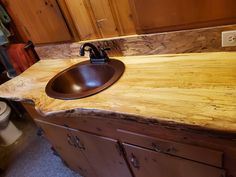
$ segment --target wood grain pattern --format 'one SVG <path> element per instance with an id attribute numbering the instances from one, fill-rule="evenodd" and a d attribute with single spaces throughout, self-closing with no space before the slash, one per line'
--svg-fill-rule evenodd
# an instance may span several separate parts
<path id="1" fill-rule="evenodd" d="M 207 52 L 230 51 L 236 51 L 236 47 L 221 47 L 221 32 L 229 30 L 236 30 L 236 25 L 230 25 L 228 26 L 221 26 L 215 27 L 190 30 L 161 33 L 128 36 L 119 38 L 112 38 L 100 40 L 89 41 L 98 46 L 103 47 L 110 47 L 109 56 L 125 56 L 159 54 L 168 54 L 200 52 Z M 66 58 L 73 58 L 79 56 L 79 49 L 82 44 L 88 41 L 83 41 L 79 43 L 71 43 L 60 45 L 41 46 L 35 47 L 41 59 Z"/>
<path id="2" fill-rule="evenodd" d="M 71 40 L 71 36 L 57 4 L 55 0 L 35 0 L 33 4 L 31 0 L 4 0 L 4 3 L 19 31 L 25 41 L 31 40 L 35 43 L 43 43 L 56 42 L 67 41 Z"/>
<path id="3" fill-rule="evenodd" d="M 106 90 L 98 94 L 86 98 L 75 100 L 60 100 L 49 98 L 46 94 L 44 90 L 47 83 L 54 75 L 72 65 L 86 59 L 82 58 L 66 60 L 42 60 L 17 77 L 0 86 L 1 97 L 16 100 L 32 100 L 38 110 L 47 115 L 57 112 L 61 112 L 74 109 L 82 110 L 85 109 L 92 112 L 113 112 L 117 114 L 132 115 L 136 120 L 159 121 L 163 121 L 193 126 L 198 126 L 203 128 L 227 132 L 236 133 L 236 72 L 236 52 L 226 53 L 220 53 L 185 54 L 179 55 L 141 56 L 117 58 L 124 62 L 126 66 L 126 71 L 119 81 Z"/>

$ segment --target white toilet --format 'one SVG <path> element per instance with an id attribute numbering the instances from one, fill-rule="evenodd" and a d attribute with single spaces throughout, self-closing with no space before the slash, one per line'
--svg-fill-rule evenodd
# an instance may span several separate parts
<path id="1" fill-rule="evenodd" d="M 15 126 L 9 119 L 11 111 L 11 108 L 4 102 L 0 101 L 0 140 L 1 138 L 0 145 L 3 146 L 7 146 L 13 143 L 22 135 L 22 131 L 21 131 L 15 127 Z"/>

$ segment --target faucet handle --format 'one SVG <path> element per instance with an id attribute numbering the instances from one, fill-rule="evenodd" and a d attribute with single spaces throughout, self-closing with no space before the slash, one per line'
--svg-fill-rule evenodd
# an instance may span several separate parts
<path id="1" fill-rule="evenodd" d="M 101 50 L 103 51 L 107 51 L 112 49 L 109 47 L 102 47 Z"/>
<path id="2" fill-rule="evenodd" d="M 111 50 L 111 48 L 107 47 L 99 49 L 103 52 Z"/>

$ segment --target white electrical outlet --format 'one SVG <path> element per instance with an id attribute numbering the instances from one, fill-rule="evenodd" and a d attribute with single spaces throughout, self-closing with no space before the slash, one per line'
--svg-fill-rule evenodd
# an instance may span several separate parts
<path id="1" fill-rule="evenodd" d="M 236 30 L 231 30 L 233 31 L 223 31 L 222 34 L 222 47 L 235 46 L 236 46 Z"/>

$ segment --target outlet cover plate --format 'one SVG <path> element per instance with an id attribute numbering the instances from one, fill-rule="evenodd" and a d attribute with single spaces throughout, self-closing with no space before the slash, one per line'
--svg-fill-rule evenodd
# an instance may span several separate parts
<path id="1" fill-rule="evenodd" d="M 222 47 L 225 47 L 236 46 L 236 30 L 232 30 L 230 31 L 223 31 L 222 34 Z"/>

